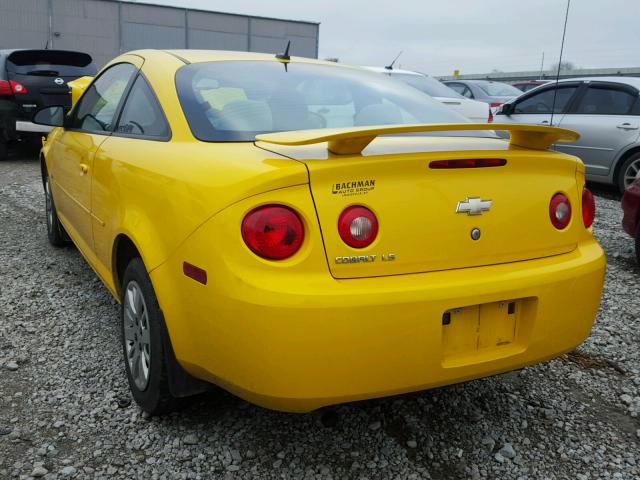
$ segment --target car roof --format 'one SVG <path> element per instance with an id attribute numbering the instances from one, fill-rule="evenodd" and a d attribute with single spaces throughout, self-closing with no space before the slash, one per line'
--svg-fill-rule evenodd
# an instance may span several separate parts
<path id="1" fill-rule="evenodd" d="M 383 73 L 395 73 L 412 75 L 421 76 L 428 76 L 428 75 L 421 73 L 413 71 L 394 68 L 393 69 L 389 69 L 385 67 L 367 66 L 363 66 L 363 68 L 373 71 Z"/>
<path id="2" fill-rule="evenodd" d="M 246 52 L 238 51 L 214 50 L 183 50 L 171 49 L 169 50 L 141 50 L 126 52 L 130 54 L 135 54 L 146 58 L 146 54 L 160 52 L 164 52 L 179 58 L 189 63 L 200 63 L 218 61 L 243 60 L 245 61 L 250 60 L 262 61 L 269 60 L 277 61 L 275 54 L 269 53 Z M 293 62 L 306 63 L 324 64 L 326 65 L 351 67 L 350 65 L 304 57 L 291 56 L 289 60 Z"/>
<path id="3" fill-rule="evenodd" d="M 468 83 L 472 84 L 487 83 L 506 83 L 506 82 L 490 80 L 482 79 L 453 79 L 451 80 L 446 80 L 443 82 L 451 82 Z"/>

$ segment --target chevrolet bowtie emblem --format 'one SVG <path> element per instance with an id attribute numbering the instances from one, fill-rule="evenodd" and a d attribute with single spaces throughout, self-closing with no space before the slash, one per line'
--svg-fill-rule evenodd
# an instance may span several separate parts
<path id="1" fill-rule="evenodd" d="M 469 215 L 481 215 L 485 211 L 489 211 L 492 205 L 492 200 L 483 200 L 479 197 L 468 197 L 463 201 L 459 201 L 456 208 L 456 213 L 466 213 Z"/>

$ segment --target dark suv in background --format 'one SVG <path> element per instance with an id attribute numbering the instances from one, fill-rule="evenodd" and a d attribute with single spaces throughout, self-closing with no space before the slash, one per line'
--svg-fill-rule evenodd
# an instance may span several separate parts
<path id="1" fill-rule="evenodd" d="M 71 99 L 67 82 L 83 76 L 94 76 L 97 70 L 90 55 L 80 52 L 56 50 L 0 50 L 0 160 L 7 157 L 9 143 L 19 140 L 39 139 L 51 129 L 30 122 L 32 115 L 41 107 L 53 105 L 71 106 Z"/>

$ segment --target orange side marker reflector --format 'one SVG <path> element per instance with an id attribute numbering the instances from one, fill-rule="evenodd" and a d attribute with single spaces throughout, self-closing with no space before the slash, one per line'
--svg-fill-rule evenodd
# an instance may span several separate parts
<path id="1" fill-rule="evenodd" d="M 187 262 L 183 262 L 183 272 L 186 276 L 191 278 L 202 284 L 207 285 L 207 275 L 206 271 L 198 267 Z"/>

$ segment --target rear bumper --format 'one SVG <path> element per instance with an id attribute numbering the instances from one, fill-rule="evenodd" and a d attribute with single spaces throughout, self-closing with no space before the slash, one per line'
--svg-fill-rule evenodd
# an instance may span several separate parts
<path id="1" fill-rule="evenodd" d="M 182 263 L 170 261 L 153 271 L 151 277 L 166 319 L 176 356 L 181 364 L 194 376 L 215 383 L 256 404 L 279 410 L 303 412 L 331 404 L 416 391 L 500 373 L 552 358 L 577 346 L 589 335 L 599 305 L 606 263 L 603 251 L 593 239 L 580 244 L 572 253 L 517 263 L 419 274 L 337 281 L 328 275 L 288 278 L 283 274 L 278 282 L 267 282 L 259 275 L 238 277 L 223 275 L 220 284 L 214 278 L 206 287 L 182 275 Z M 444 352 L 442 315 L 448 309 L 524 298 L 525 307 L 512 343 L 451 358 Z"/>
<path id="2" fill-rule="evenodd" d="M 47 134 L 54 128 L 49 126 L 39 125 L 29 121 L 20 120 L 16 120 L 15 125 L 15 131 L 19 133 L 43 133 Z"/>

